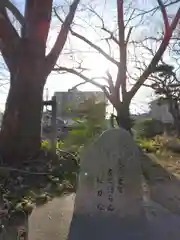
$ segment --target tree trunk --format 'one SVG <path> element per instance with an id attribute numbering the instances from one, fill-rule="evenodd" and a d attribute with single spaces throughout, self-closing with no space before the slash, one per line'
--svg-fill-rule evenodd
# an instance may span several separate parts
<path id="1" fill-rule="evenodd" d="M 170 99 L 169 97 L 169 110 L 173 117 L 174 121 L 174 126 L 176 133 L 176 134 L 179 138 L 180 134 L 180 118 L 179 105 L 177 100 L 173 99 Z"/>
<path id="2" fill-rule="evenodd" d="M 32 69 L 29 64 L 24 71 L 19 71 L 18 74 L 12 74 L 11 79 L 11 84 L 7 100 L 6 105 L 5 111 L 2 123 L 0 137 L 0 153 L 4 162 L 13 165 L 19 164 L 25 160 L 32 155 L 37 153 L 40 147 L 41 119 L 42 102 L 42 98 L 44 83 L 45 82 L 44 77 L 37 73 L 36 69 Z"/>
<path id="3" fill-rule="evenodd" d="M 174 121 L 177 135 L 178 138 L 180 135 L 180 116 L 179 109 L 179 105 L 177 100 L 175 100 L 174 106 L 174 110 L 175 116 Z"/>
<path id="4" fill-rule="evenodd" d="M 121 103 L 121 104 L 117 109 L 116 107 L 117 115 L 116 120 L 119 127 L 123 128 L 130 132 L 132 135 L 131 129 L 132 125 L 130 117 L 129 106 L 129 104 L 127 103 Z"/>

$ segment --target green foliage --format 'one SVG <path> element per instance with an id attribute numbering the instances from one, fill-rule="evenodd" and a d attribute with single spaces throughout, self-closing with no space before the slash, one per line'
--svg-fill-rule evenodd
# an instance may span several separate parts
<path id="1" fill-rule="evenodd" d="M 173 69 L 174 71 L 174 66 L 166 64 L 162 64 L 157 66 L 156 67 L 153 72 L 155 73 L 159 73 L 157 74 L 161 77 L 164 77 L 168 75 L 169 76 L 174 75 Z"/>
<path id="2" fill-rule="evenodd" d="M 144 138 L 151 138 L 155 136 L 163 133 L 163 125 L 160 121 L 153 119 L 149 118 L 149 119 L 142 120 L 138 122 L 134 125 L 134 130 L 136 131 L 137 137 Z"/>
<path id="3" fill-rule="evenodd" d="M 81 117 L 77 118 L 73 118 L 74 122 L 72 129 L 68 135 L 68 137 L 64 140 L 64 144 L 63 147 L 66 148 L 73 150 L 78 151 L 84 146 L 86 145 L 94 139 L 99 135 L 106 129 L 105 112 L 105 103 L 100 102 L 99 103 L 95 97 L 93 97 L 89 99 L 80 104 L 78 108 L 78 109 L 71 110 L 76 113 Z"/>
<path id="4" fill-rule="evenodd" d="M 155 152 L 159 151 L 162 147 L 161 143 L 156 140 L 156 138 L 152 139 L 141 138 L 137 138 L 136 141 L 140 148 L 144 150 L 144 151 L 149 153 L 151 152 Z"/>
<path id="5" fill-rule="evenodd" d="M 56 147 L 58 149 L 63 149 L 64 145 L 64 142 L 62 141 L 58 141 Z"/>
<path id="6" fill-rule="evenodd" d="M 43 140 L 41 143 L 41 148 L 45 150 L 51 149 L 50 148 L 50 144 L 48 140 Z"/>
<path id="7" fill-rule="evenodd" d="M 157 136 L 153 138 L 135 138 L 136 143 L 145 151 L 149 153 L 150 152 L 156 153 L 156 155 L 166 155 L 170 153 L 171 154 L 180 153 L 180 139 L 175 137 L 168 137 L 164 135 L 160 136 Z"/>
<path id="8" fill-rule="evenodd" d="M 51 148 L 50 142 L 47 140 L 42 140 L 41 143 L 41 149 L 47 151 L 49 151 Z M 63 149 L 64 145 L 64 142 L 62 141 L 58 141 L 56 147 L 58 149 Z"/>

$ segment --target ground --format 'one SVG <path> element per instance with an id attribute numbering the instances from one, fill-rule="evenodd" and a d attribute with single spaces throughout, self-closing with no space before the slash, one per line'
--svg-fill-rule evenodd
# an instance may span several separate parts
<path id="1" fill-rule="evenodd" d="M 152 160 L 159 164 L 168 171 L 179 179 L 180 179 L 180 154 L 178 154 L 170 152 L 165 152 L 161 154 L 152 154 L 154 153 L 148 154 Z"/>
<path id="2" fill-rule="evenodd" d="M 56 240 L 66 240 L 73 212 L 75 194 L 71 194 L 60 197 L 62 198 L 56 198 L 51 201 L 43 206 L 35 209 L 32 214 L 29 220 L 29 240 L 47 240 L 51 239 Z M 146 207 L 149 211 L 149 215 L 150 221 L 152 225 L 158 227 L 158 231 L 160 231 L 160 234 L 163 234 L 163 239 L 170 240 L 168 239 L 179 240 L 179 226 L 180 221 L 179 217 L 171 214 L 165 209 L 156 203 L 145 200 Z M 166 158 L 159 159 L 151 154 L 151 156 L 154 161 L 159 163 L 169 171 L 175 175 L 180 177 L 180 165 L 179 156 L 174 154 L 174 156 L 170 157 L 171 155 L 166 154 Z M 158 218 L 156 217 L 158 212 Z M 171 223 L 169 223 L 169 218 L 170 220 Z M 171 233 L 170 236 L 167 234 Z M 157 220 L 160 219 L 160 221 Z"/>
<path id="3" fill-rule="evenodd" d="M 70 194 L 60 197 L 62 198 L 56 198 L 50 202 L 41 207 L 36 208 L 33 212 L 29 220 L 29 240 L 46 240 L 50 239 L 57 240 L 61 239 L 62 240 L 66 240 L 70 223 L 72 216 L 74 203 L 74 199 L 75 195 L 74 194 Z M 173 240 L 180 238 L 176 236 L 176 231 L 179 232 L 179 226 L 176 226 L 177 220 L 174 215 L 169 215 L 169 212 L 161 207 L 157 204 L 150 202 L 146 201 L 146 207 L 152 211 L 152 214 L 150 214 L 152 224 L 155 220 L 157 226 L 158 224 L 158 229 L 162 229 L 164 235 L 164 239 L 170 239 L 166 232 L 166 229 L 171 228 L 174 235 Z M 176 176 L 180 176 L 180 163 L 178 154 L 169 154 L 165 153 L 167 154 L 158 158 L 154 154 L 149 154 L 153 161 L 157 162 L 167 169 L 169 171 Z M 154 220 L 155 212 L 159 214 L 159 218 L 161 218 L 162 225 L 158 221 L 156 216 Z M 170 218 L 172 223 L 170 227 L 168 219 Z M 167 224 L 167 228 L 162 227 L 163 224 Z"/>
<path id="4" fill-rule="evenodd" d="M 0 189 L 1 193 L 0 204 L 1 208 L 0 215 L 0 240 L 2 236 L 8 232 L 13 232 L 12 228 L 16 229 L 17 222 L 20 222 L 20 226 L 25 218 L 25 217 L 29 215 L 35 206 L 39 207 L 44 204 L 58 196 L 62 196 L 63 194 L 73 192 L 75 191 L 77 174 L 78 169 L 78 165 L 75 158 L 72 154 L 64 152 L 59 155 L 54 156 L 49 152 L 45 152 L 43 149 L 37 157 L 26 162 L 22 166 L 18 166 L 13 168 L 5 165 L 0 165 Z M 8 239 L 7 235 L 5 239 Z"/>
<path id="5" fill-rule="evenodd" d="M 41 207 L 39 207 L 35 209 L 30 217 L 29 222 L 29 239 L 27 240 L 47 240 L 51 239 L 56 240 L 66 240 L 70 223 L 72 216 L 74 204 L 74 194 L 70 194 L 64 196 L 60 198 L 56 198 L 54 199 L 50 202 Z"/>
<path id="6" fill-rule="evenodd" d="M 70 223 L 72 217 L 74 204 L 74 200 L 75 194 L 69 193 L 64 195 L 65 188 L 63 188 L 63 192 L 61 188 L 59 194 L 60 192 L 61 197 L 54 196 L 55 198 L 49 202 L 35 208 L 30 216 L 29 221 L 29 240 L 46 240 L 50 239 L 57 240 L 61 239 L 62 240 L 66 240 Z M 171 152 L 164 152 L 160 154 L 154 153 L 148 154 L 152 160 L 160 164 L 160 165 L 178 178 L 180 178 L 180 161 L 179 155 Z M 29 182 L 31 177 L 33 179 L 37 182 L 37 177 L 41 180 L 41 176 L 28 176 Z M 58 186 L 60 182 L 56 178 L 55 182 L 55 186 Z M 44 197 L 38 197 L 37 200 L 44 201 Z M 42 189 L 46 188 L 47 191 L 47 187 L 46 185 L 50 183 L 46 182 L 45 186 L 42 186 Z M 48 170 L 44 165 L 44 169 L 40 170 L 46 171 Z M 54 181 L 50 181 L 53 187 L 54 185 Z M 33 167 L 32 169 L 28 169 L 28 171 L 33 171 Z M 35 170 L 37 171 L 37 162 Z M 59 168 L 57 173 L 59 174 Z M 5 170 L 5 176 L 7 173 Z M 8 174 L 9 177 L 9 171 Z M 44 176 L 43 177 L 44 182 Z"/>

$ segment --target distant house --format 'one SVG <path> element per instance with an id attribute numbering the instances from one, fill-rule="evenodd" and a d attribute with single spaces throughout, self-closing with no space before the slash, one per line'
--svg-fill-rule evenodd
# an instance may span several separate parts
<path id="1" fill-rule="evenodd" d="M 93 97 L 94 96 L 98 101 L 107 103 L 107 100 L 104 93 L 99 91 L 88 91 L 82 92 L 84 91 L 79 91 L 75 89 L 76 90 L 65 92 L 56 92 L 55 91 L 54 96 L 56 96 L 57 106 L 57 117 L 61 119 L 67 123 L 67 125 L 72 125 L 74 121 L 73 122 L 73 118 L 81 116 L 80 115 L 80 113 L 78 113 L 78 107 L 80 110 L 81 103 L 82 103 L 86 100 Z M 67 108 L 76 110 L 75 112 L 67 110 L 69 109 Z M 105 117 L 106 110 L 106 106 L 104 109 L 104 115 Z"/>
<path id="2" fill-rule="evenodd" d="M 159 120 L 163 123 L 168 124 L 170 124 L 174 122 L 174 119 L 172 115 L 169 110 L 169 106 L 167 100 L 163 99 L 157 99 L 153 101 L 150 104 L 150 117 L 154 119 Z"/>
<path id="3" fill-rule="evenodd" d="M 89 99 L 93 97 L 99 102 L 107 103 L 107 100 L 103 92 L 98 91 L 96 92 L 90 91 L 92 92 L 83 92 L 76 90 L 72 90 L 74 91 L 62 92 L 55 92 L 54 95 L 56 97 L 57 107 L 57 116 L 56 120 L 57 130 L 57 137 L 62 139 L 63 138 L 68 134 L 69 129 L 71 129 L 78 126 L 74 124 L 76 123 L 73 119 L 73 118 L 77 118 L 81 116 L 82 104 L 84 101 Z M 52 130 L 51 125 L 51 111 L 47 111 L 42 113 L 42 122 L 41 135 L 43 139 L 49 139 L 51 135 Z M 105 117 L 106 113 L 106 107 L 104 104 L 104 111 L 102 111 L 103 116 Z M 69 111 L 70 108 L 73 111 Z"/>

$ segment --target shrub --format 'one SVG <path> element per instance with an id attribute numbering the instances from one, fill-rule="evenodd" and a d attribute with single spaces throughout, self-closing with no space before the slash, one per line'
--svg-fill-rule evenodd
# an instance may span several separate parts
<path id="1" fill-rule="evenodd" d="M 147 139 L 143 138 L 145 139 L 138 138 L 137 140 L 136 138 L 136 141 L 140 148 L 141 148 L 146 152 L 150 153 L 151 152 L 156 152 L 162 148 L 160 147 L 162 147 L 160 143 L 156 142 L 156 140 L 154 139 Z"/>
<path id="2" fill-rule="evenodd" d="M 136 123 L 134 126 L 135 132 L 136 130 L 137 137 L 144 138 L 151 138 L 157 136 L 155 135 L 159 135 L 163 133 L 163 123 L 161 121 L 153 119 L 144 119 L 146 120 L 142 120 Z"/>
<path id="3" fill-rule="evenodd" d="M 50 144 L 48 140 L 42 140 L 41 143 L 41 148 L 45 150 L 51 149 L 50 148 Z"/>
<path id="4" fill-rule="evenodd" d="M 67 136 L 63 141 L 63 149 L 70 151 L 76 152 L 80 152 L 82 148 L 90 143 L 100 135 L 103 131 L 107 129 L 107 122 L 105 119 L 105 109 L 106 103 L 97 101 L 97 99 L 93 97 L 89 99 L 88 99 L 81 103 L 78 109 L 70 109 L 73 113 L 78 115 L 78 117 L 72 118 L 73 122 L 75 122 L 71 125 L 71 129 L 69 132 Z"/>

